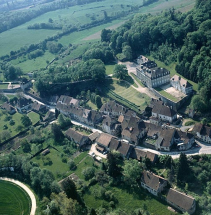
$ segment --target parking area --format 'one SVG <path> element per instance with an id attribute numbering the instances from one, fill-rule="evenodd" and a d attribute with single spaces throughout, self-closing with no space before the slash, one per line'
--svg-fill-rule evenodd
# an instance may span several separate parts
<path id="1" fill-rule="evenodd" d="M 103 155 L 103 154 L 96 150 L 97 143 L 94 144 L 93 143 L 89 152 L 90 155 L 93 155 L 93 153 L 97 156 L 98 156 L 105 159 L 107 158 L 107 155 Z"/>

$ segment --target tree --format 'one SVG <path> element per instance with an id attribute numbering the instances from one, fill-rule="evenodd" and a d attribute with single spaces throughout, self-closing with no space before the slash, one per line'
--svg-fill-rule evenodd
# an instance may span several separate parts
<path id="1" fill-rule="evenodd" d="M 128 74 L 128 71 L 126 66 L 124 65 L 116 64 L 114 68 L 113 73 L 115 77 L 121 80 L 125 79 Z"/>
<path id="2" fill-rule="evenodd" d="M 26 127 L 30 126 L 32 123 L 30 119 L 27 115 L 23 115 L 21 118 L 21 120 L 22 124 Z"/>
<path id="3" fill-rule="evenodd" d="M 130 46 L 129 45 L 125 45 L 127 46 L 124 46 L 122 52 L 125 56 L 127 60 L 131 60 L 132 58 L 132 50 Z"/>
<path id="4" fill-rule="evenodd" d="M 107 156 L 107 160 L 108 166 L 107 171 L 110 176 L 115 177 L 120 176 L 121 174 L 121 168 L 120 164 L 121 164 L 123 160 L 121 154 L 119 152 L 113 151 L 114 152 L 109 152 Z"/>
<path id="5" fill-rule="evenodd" d="M 75 162 L 71 159 L 68 161 L 68 165 L 70 170 L 74 170 L 76 167 L 76 166 Z"/>
<path id="6" fill-rule="evenodd" d="M 18 125 L 15 130 L 18 132 L 22 131 L 24 128 L 22 125 Z"/>
<path id="7" fill-rule="evenodd" d="M 141 178 L 141 173 L 142 168 L 140 164 L 137 160 L 133 159 L 129 159 L 131 160 L 125 160 L 125 165 L 124 163 L 123 171 L 124 179 L 125 183 L 131 186 L 132 185 L 137 185 L 138 180 Z"/>
<path id="8" fill-rule="evenodd" d="M 31 146 L 27 140 L 25 139 L 21 141 L 21 145 L 23 152 L 27 153 L 30 152 L 31 152 Z"/>
<path id="9" fill-rule="evenodd" d="M 61 187 L 64 191 L 66 194 L 68 198 L 77 199 L 77 192 L 75 184 L 69 177 L 67 178 L 65 178 L 61 183 Z"/>
<path id="10" fill-rule="evenodd" d="M 60 126 L 56 125 L 58 124 L 53 123 L 51 126 L 51 130 L 55 141 L 58 142 L 63 140 L 64 136 L 64 135 L 61 130 Z"/>
<path id="11" fill-rule="evenodd" d="M 102 105 L 101 97 L 98 95 L 96 95 L 95 98 L 95 104 L 96 104 L 98 109 L 100 109 Z"/>
<path id="12" fill-rule="evenodd" d="M 182 153 L 181 152 L 179 159 L 179 161 L 177 167 L 177 183 L 179 183 L 185 180 L 188 175 L 190 172 L 189 164 L 188 163 L 186 154 Z"/>
<path id="13" fill-rule="evenodd" d="M 61 128 L 67 127 L 66 126 L 65 120 L 63 114 L 60 113 L 58 117 L 58 122 Z"/>

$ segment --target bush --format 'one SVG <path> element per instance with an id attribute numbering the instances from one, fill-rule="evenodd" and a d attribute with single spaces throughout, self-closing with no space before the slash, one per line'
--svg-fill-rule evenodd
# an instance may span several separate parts
<path id="1" fill-rule="evenodd" d="M 93 177 L 90 181 L 89 186 L 93 186 L 93 185 L 97 184 L 98 181 L 94 178 Z"/>
<path id="2" fill-rule="evenodd" d="M 190 126 L 195 124 L 195 122 L 193 121 L 187 121 L 186 123 L 185 121 L 185 126 Z"/>
<path id="3" fill-rule="evenodd" d="M 76 165 L 74 161 L 73 161 L 71 158 L 68 162 L 69 169 L 72 170 L 76 169 Z"/>
<path id="4" fill-rule="evenodd" d="M 95 173 L 95 168 L 93 167 L 88 167 L 82 171 L 83 176 L 84 174 L 85 180 L 88 180 L 94 177 Z"/>

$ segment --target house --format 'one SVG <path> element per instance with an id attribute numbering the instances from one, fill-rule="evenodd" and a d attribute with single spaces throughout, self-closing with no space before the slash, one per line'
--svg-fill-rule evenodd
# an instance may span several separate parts
<path id="1" fill-rule="evenodd" d="M 146 127 L 144 121 L 137 117 L 131 117 L 129 120 L 125 119 L 123 120 L 121 124 L 122 128 L 122 132 L 121 134 L 123 139 L 124 139 L 130 142 L 137 145 L 139 142 L 140 138 L 142 138 L 146 133 Z"/>
<path id="2" fill-rule="evenodd" d="M 162 192 L 167 185 L 167 180 L 166 180 L 163 178 L 159 176 L 154 174 L 154 173 L 144 170 L 141 178 L 141 186 L 145 189 L 146 189 L 152 194 L 156 196 L 161 192 Z"/>
<path id="3" fill-rule="evenodd" d="M 59 103 L 69 105 L 71 100 L 72 100 L 72 97 L 67 96 L 65 95 L 61 95 L 58 100 L 57 103 Z"/>
<path id="4" fill-rule="evenodd" d="M 151 103 L 152 111 L 152 117 L 157 118 L 163 121 L 166 121 L 171 123 L 175 120 L 177 119 L 177 113 L 171 108 L 165 105 L 164 104 L 162 101 L 158 100 L 152 99 Z"/>
<path id="5" fill-rule="evenodd" d="M 174 143 L 175 129 L 168 128 L 166 127 L 167 128 L 162 128 L 162 129 L 158 137 L 158 138 L 155 143 L 155 149 L 157 150 L 166 151 L 170 151 Z"/>
<path id="6" fill-rule="evenodd" d="M 97 144 L 102 147 L 106 149 L 105 150 L 109 151 L 109 145 L 113 137 L 114 139 L 115 137 L 109 134 L 105 133 L 101 133 L 97 139 L 96 140 Z"/>
<path id="7" fill-rule="evenodd" d="M 44 122 L 48 122 L 52 121 L 56 119 L 55 114 L 54 112 L 48 111 L 44 118 L 43 119 Z"/>
<path id="8" fill-rule="evenodd" d="M 75 143 L 79 145 L 79 147 L 83 146 L 90 143 L 90 141 L 89 137 L 80 133 L 76 131 L 71 128 L 69 128 L 65 133 L 66 137 L 70 140 L 75 142 Z"/>
<path id="9" fill-rule="evenodd" d="M 144 63 L 148 62 L 149 60 L 149 59 L 142 55 L 140 55 L 137 59 L 137 64 L 142 65 Z"/>
<path id="10" fill-rule="evenodd" d="M 103 131 L 115 136 L 119 136 L 121 133 L 121 124 L 114 118 L 107 115 L 105 117 L 104 115 L 104 120 L 102 122 L 102 129 Z"/>
<path id="11" fill-rule="evenodd" d="M 49 104 L 52 105 L 56 105 L 58 100 L 59 100 L 59 96 L 51 96 L 49 99 Z"/>
<path id="12" fill-rule="evenodd" d="M 201 140 L 208 143 L 211 143 L 211 127 L 209 127 L 199 123 L 196 123 L 193 128 L 192 132 Z"/>
<path id="13" fill-rule="evenodd" d="M 128 109 L 123 106 L 118 104 L 118 102 L 117 104 L 115 100 L 112 100 L 108 102 L 103 104 L 101 108 L 100 107 L 100 112 L 104 114 L 116 116 L 122 115 L 126 115 L 125 114 L 127 110 Z"/>
<path id="14" fill-rule="evenodd" d="M 145 151 L 141 149 L 135 148 L 133 148 L 131 153 L 130 157 L 139 161 L 142 161 L 147 158 L 153 163 L 155 163 L 158 159 L 158 155 L 149 151 Z"/>
<path id="15" fill-rule="evenodd" d="M 31 105 L 32 103 L 31 99 L 27 99 L 24 97 L 22 97 L 18 99 L 17 102 L 16 106 L 17 110 L 21 113 L 25 111 L 27 111 L 31 109 Z"/>
<path id="16" fill-rule="evenodd" d="M 196 202 L 194 198 L 184 193 L 182 193 L 174 189 L 170 188 L 167 194 L 166 200 L 170 205 L 184 213 L 184 212 L 188 212 L 190 215 L 194 213 L 196 208 Z"/>
<path id="17" fill-rule="evenodd" d="M 1 109 L 5 110 L 10 114 L 14 114 L 16 111 L 16 109 L 11 105 L 7 102 L 6 102 L 1 105 Z"/>
<path id="18" fill-rule="evenodd" d="M 174 140 L 177 145 L 179 150 L 187 150 L 191 148 L 195 141 L 194 135 L 190 133 L 187 132 L 183 132 L 179 130 L 176 130 L 174 138 Z"/>
<path id="19" fill-rule="evenodd" d="M 109 151 L 113 151 L 113 150 L 117 151 L 117 149 L 118 149 L 120 145 L 120 141 L 118 139 L 114 138 L 112 138 L 109 145 Z"/>
<path id="20" fill-rule="evenodd" d="M 129 144 L 123 141 L 121 141 L 117 149 L 117 150 L 123 157 L 124 158 L 128 159 L 130 155 L 131 151 L 133 147 Z"/>
<path id="21" fill-rule="evenodd" d="M 89 135 L 89 138 L 92 143 L 94 143 L 98 137 L 99 137 L 100 133 L 96 131 L 96 132 L 93 133 Z"/>
<path id="22" fill-rule="evenodd" d="M 152 68 L 157 65 L 154 62 L 150 61 L 143 64 L 138 68 L 137 66 L 136 70 L 137 76 L 141 81 L 143 84 L 149 88 L 155 88 L 160 86 L 166 84 L 170 83 L 170 72 L 164 68 Z"/>
<path id="23" fill-rule="evenodd" d="M 162 125 L 162 120 L 160 118 L 151 116 L 149 119 L 151 121 L 149 122 L 158 126 Z"/>
<path id="24" fill-rule="evenodd" d="M 170 82 L 173 87 L 177 90 L 185 94 L 185 95 L 192 94 L 193 90 L 193 88 L 192 84 L 191 84 L 186 80 L 183 78 L 177 75 L 175 75 L 171 78 Z"/>
<path id="25" fill-rule="evenodd" d="M 71 104 L 69 98 L 64 101 L 70 104 L 67 105 L 66 103 L 63 103 L 60 101 L 57 102 L 56 109 L 62 113 L 63 114 L 73 119 L 82 123 L 84 123 L 88 125 L 92 125 L 93 126 L 100 122 L 101 122 L 102 118 L 102 114 L 94 110 L 89 110 L 82 107 L 78 107 Z"/>
<path id="26" fill-rule="evenodd" d="M 39 114 L 46 114 L 48 112 L 48 108 L 44 105 L 37 102 L 34 102 L 31 107 L 32 111 L 33 111 Z"/>

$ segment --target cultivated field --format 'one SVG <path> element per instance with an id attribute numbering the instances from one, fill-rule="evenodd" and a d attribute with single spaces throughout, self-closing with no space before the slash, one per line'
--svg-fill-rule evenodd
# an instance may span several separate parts
<path id="1" fill-rule="evenodd" d="M 30 213 L 31 203 L 29 198 L 25 191 L 23 190 L 19 187 L 9 182 L 3 181 L 0 180 L 0 215 L 29 215 Z"/>

